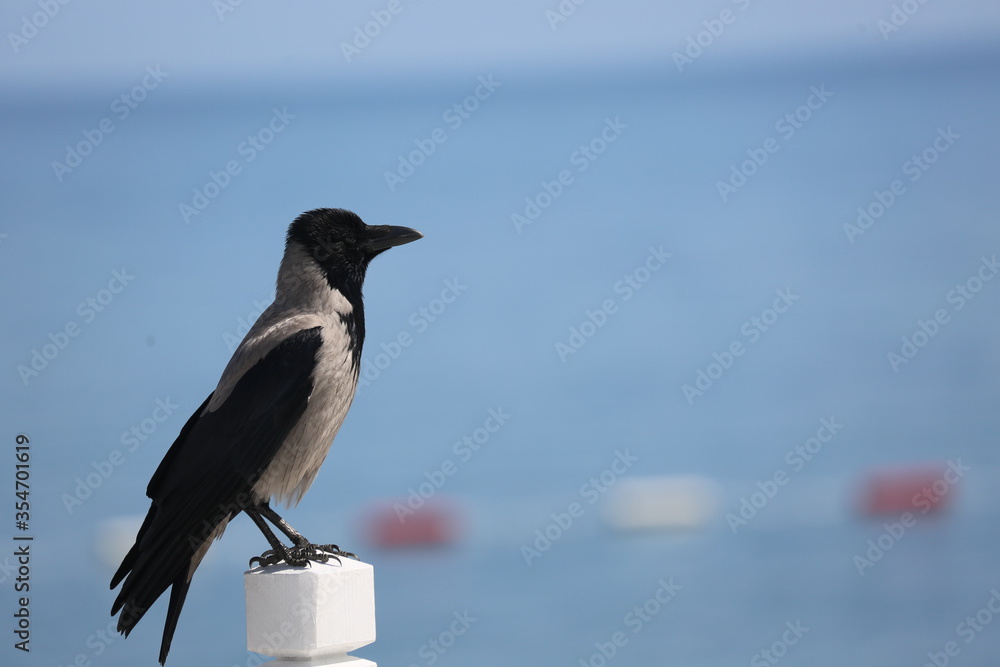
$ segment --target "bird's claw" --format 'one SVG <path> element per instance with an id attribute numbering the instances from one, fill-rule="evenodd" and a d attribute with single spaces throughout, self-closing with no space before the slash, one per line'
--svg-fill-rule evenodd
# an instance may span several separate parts
<path id="1" fill-rule="evenodd" d="M 266 567 L 283 562 L 292 566 L 306 566 L 310 561 L 325 563 L 332 559 L 341 562 L 339 556 L 349 557 L 358 560 L 357 556 L 350 552 L 343 551 L 336 545 L 320 545 L 308 544 L 300 546 L 294 546 L 284 549 L 280 552 L 269 550 L 260 555 L 250 559 L 249 566 L 254 567 L 255 561 L 259 567 Z"/>
<path id="2" fill-rule="evenodd" d="M 354 559 L 355 560 L 360 560 L 358 556 L 351 552 L 341 550 L 336 544 L 329 544 L 325 545 L 318 545 L 318 549 L 335 557 L 340 556 Z"/>
<path id="3" fill-rule="evenodd" d="M 276 564 L 284 558 L 271 549 L 258 556 L 254 557 L 249 560 L 249 567 L 253 568 L 256 560 L 257 566 L 264 567 Z"/>

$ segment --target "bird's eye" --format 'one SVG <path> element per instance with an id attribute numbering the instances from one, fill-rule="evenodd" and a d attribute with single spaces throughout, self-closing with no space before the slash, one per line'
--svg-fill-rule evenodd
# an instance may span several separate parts
<path id="1" fill-rule="evenodd" d="M 334 253 L 336 241 L 333 237 L 328 235 L 318 238 L 313 253 L 315 259 L 321 262 L 330 258 Z"/>

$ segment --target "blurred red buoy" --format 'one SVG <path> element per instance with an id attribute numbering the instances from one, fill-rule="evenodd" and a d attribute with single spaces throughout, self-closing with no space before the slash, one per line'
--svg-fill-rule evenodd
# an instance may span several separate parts
<path id="1" fill-rule="evenodd" d="M 965 472 L 964 466 L 949 461 L 904 464 L 871 470 L 863 476 L 858 501 L 860 513 L 867 515 L 899 514 L 907 512 L 924 514 L 943 510 L 953 501 L 954 487 L 961 479 Z"/>
<path id="2" fill-rule="evenodd" d="M 378 503 L 363 514 L 362 523 L 362 532 L 368 542 L 379 548 L 400 548 L 451 544 L 457 540 L 460 530 L 459 514 L 453 502 L 436 499 L 427 501 L 417 509 L 413 509 L 404 498 L 396 501 L 385 501 Z"/>

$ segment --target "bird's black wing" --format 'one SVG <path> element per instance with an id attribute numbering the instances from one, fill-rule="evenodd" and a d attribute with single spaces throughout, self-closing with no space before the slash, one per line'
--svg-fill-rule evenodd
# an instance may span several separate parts
<path id="1" fill-rule="evenodd" d="M 173 585 L 161 647 L 160 662 L 164 663 L 190 580 L 211 539 L 243 508 L 253 503 L 250 490 L 277 453 L 288 434 L 305 411 L 313 386 L 312 374 L 322 341 L 320 326 L 295 332 L 267 353 L 242 376 L 219 407 L 213 411 L 207 410 L 211 397 L 188 420 L 151 479 L 147 492 L 153 502 L 132 547 L 111 581 L 112 589 L 125 580 L 112 609 L 112 616 L 122 609 L 117 630 L 127 635 L 167 587 Z"/>

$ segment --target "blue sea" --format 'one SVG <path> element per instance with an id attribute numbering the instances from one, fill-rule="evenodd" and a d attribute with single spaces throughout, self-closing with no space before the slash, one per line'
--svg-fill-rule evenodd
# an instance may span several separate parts
<path id="1" fill-rule="evenodd" d="M 911 57 L 817 58 L 678 71 L 671 61 L 597 70 L 515 69 L 337 84 L 307 81 L 201 86 L 141 70 L 127 87 L 13 91 L 0 102 L 3 159 L 0 239 L 3 431 L 0 582 L 2 664 L 112 667 L 154 664 L 166 602 L 161 601 L 126 641 L 112 631 L 108 521 L 146 513 L 145 484 L 187 417 L 212 389 L 241 335 L 270 299 L 286 226 L 300 211 L 323 206 L 350 207 L 370 223 L 415 226 L 426 238 L 378 257 L 367 279 L 364 384 L 315 486 L 287 519 L 307 536 L 355 550 L 376 568 L 378 641 L 356 653 L 385 666 L 636 665 L 995 665 L 1000 654 L 999 280 L 1000 60 L 996 52 L 951 51 Z M 195 575 L 168 665 L 256 665 L 259 659 L 246 651 L 242 571 L 267 546 L 249 521 L 239 517 Z M 719 507 L 702 525 L 679 531 L 619 532 L 602 520 L 615 489 L 629 478 L 692 474 L 719 486 Z M 384 550 L 367 542 L 360 518 L 376 503 L 406 498 L 446 467 L 452 471 L 431 495 L 458 508 L 464 529 L 453 546 Z M 855 504 L 867 470 L 929 461 L 962 466 L 945 508 L 902 525 L 900 516 L 860 517 Z M 30 535 L 30 654 L 15 650 L 14 535 Z M 30 523 L 24 531 L 14 526 L 15 436 L 30 437 Z M 838 427 L 807 459 L 794 451 L 819 433 L 825 421 Z M 739 515 L 744 500 L 765 487 L 775 492 L 757 511 Z M 491 410 L 509 417 L 483 437 Z M 448 635 L 457 615 L 467 620 L 460 635 Z"/>

